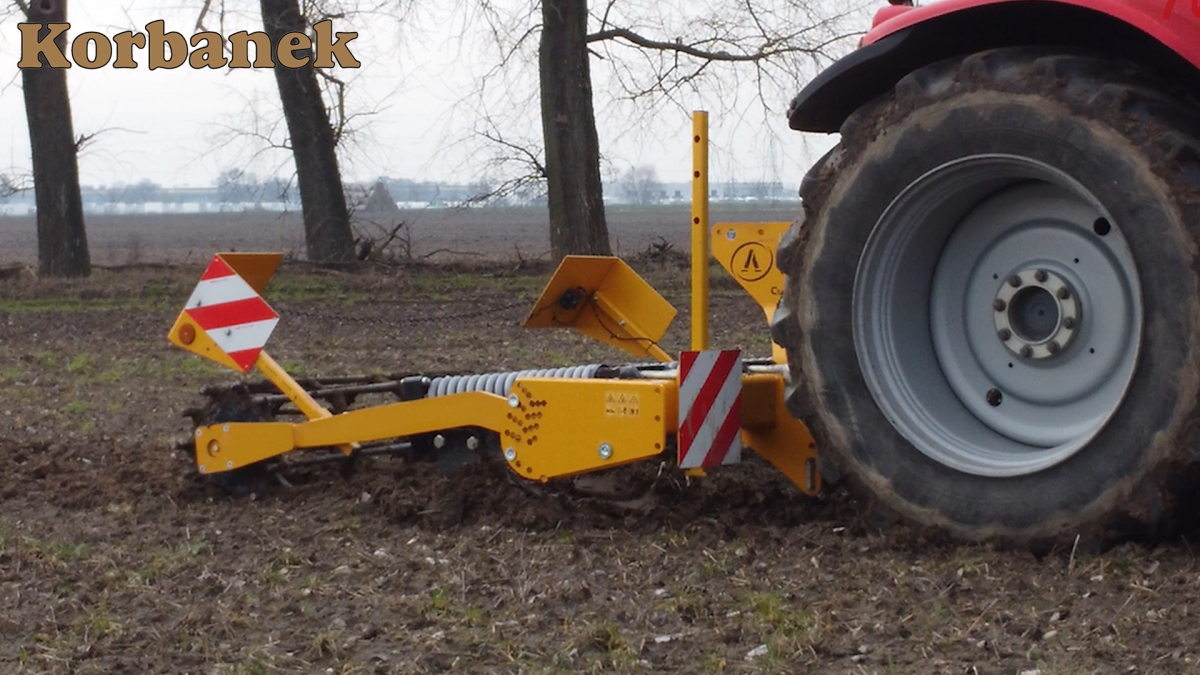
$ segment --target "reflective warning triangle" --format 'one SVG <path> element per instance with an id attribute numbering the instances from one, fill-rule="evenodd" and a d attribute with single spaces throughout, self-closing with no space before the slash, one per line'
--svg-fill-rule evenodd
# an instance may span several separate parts
<path id="1" fill-rule="evenodd" d="M 214 256 L 196 288 L 185 305 L 184 311 L 245 373 L 251 369 L 277 324 L 279 317 L 260 295 L 219 256 Z"/>

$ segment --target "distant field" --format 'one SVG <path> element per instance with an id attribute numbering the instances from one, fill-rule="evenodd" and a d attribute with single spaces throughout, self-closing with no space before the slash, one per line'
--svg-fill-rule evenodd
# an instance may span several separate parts
<path id="1" fill-rule="evenodd" d="M 138 262 L 176 262 L 205 259 L 215 250 L 272 250 L 303 253 L 303 227 L 299 213 L 243 212 L 220 214 L 159 214 L 90 216 L 86 224 L 93 261 L 104 266 Z M 403 212 L 403 217 L 410 227 L 411 255 L 439 259 L 460 257 L 498 259 L 532 258 L 545 255 L 549 250 L 547 217 L 543 208 L 433 209 Z M 689 249 L 689 206 L 685 204 L 657 207 L 612 207 L 607 214 L 613 251 L 624 256 L 640 252 L 662 239 L 681 252 Z M 36 227 L 34 217 L 0 217 L 0 265 L 36 261 Z M 744 221 L 792 221 L 798 210 L 798 203 L 714 205 L 711 212 L 713 222 Z M 362 233 L 379 238 L 382 229 L 363 224 Z"/>

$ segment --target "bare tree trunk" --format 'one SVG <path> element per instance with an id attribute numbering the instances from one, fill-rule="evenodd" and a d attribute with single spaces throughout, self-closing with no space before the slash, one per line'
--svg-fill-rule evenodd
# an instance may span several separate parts
<path id="1" fill-rule="evenodd" d="M 348 211 L 336 153 L 336 140 L 311 60 L 299 69 L 279 66 L 278 53 L 272 53 L 276 64 L 274 71 L 288 128 L 295 162 L 305 228 L 308 260 L 323 264 L 347 264 L 355 261 L 353 236 L 350 228 Z M 261 8 L 266 32 L 275 46 L 287 32 L 305 32 L 308 24 L 300 11 L 298 0 L 261 0 Z M 293 52 L 297 58 L 312 57 L 312 49 Z"/>
<path id="2" fill-rule="evenodd" d="M 587 42 L 587 0 L 542 0 L 543 22 L 539 52 L 542 124 L 545 144 L 551 251 L 556 260 L 568 254 L 612 255 L 605 218 L 599 160 L 599 147 L 594 114 Z"/>
<path id="3" fill-rule="evenodd" d="M 85 230 L 77 162 L 77 148 L 74 135 L 65 69 L 50 69 L 43 54 L 39 56 L 43 67 L 22 69 L 22 81 L 30 135 L 33 175 L 37 212 L 39 274 L 43 276 L 89 276 L 91 269 Z M 27 18 L 30 23 L 61 23 L 66 21 L 66 0 L 39 0 L 29 4 Z M 60 47 L 65 48 L 66 40 L 64 32 L 57 41 Z M 39 37 L 45 37 L 50 30 L 44 26 Z"/>

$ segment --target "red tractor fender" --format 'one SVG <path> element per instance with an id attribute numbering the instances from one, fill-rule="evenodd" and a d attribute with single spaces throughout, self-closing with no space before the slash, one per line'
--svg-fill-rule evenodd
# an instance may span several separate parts
<path id="1" fill-rule="evenodd" d="M 945 0 L 921 7 L 887 6 L 876 15 L 874 28 L 863 38 L 859 49 L 834 63 L 806 86 L 789 107 L 789 125 L 796 130 L 836 133 L 848 116 L 864 104 L 888 92 L 906 74 L 940 60 L 1001 47 L 1035 45 L 1088 50 L 1107 57 L 1135 62 L 1151 68 L 1167 79 L 1200 90 L 1200 0 Z"/>

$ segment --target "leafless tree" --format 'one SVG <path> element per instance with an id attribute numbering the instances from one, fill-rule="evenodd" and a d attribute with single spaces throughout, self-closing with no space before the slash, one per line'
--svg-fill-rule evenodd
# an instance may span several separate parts
<path id="1" fill-rule="evenodd" d="M 21 69 L 21 77 L 30 137 L 33 181 L 37 211 L 39 274 L 45 276 L 88 276 L 92 270 L 85 229 L 77 161 L 78 148 L 83 139 L 75 139 L 65 70 L 49 67 L 45 55 L 39 55 L 42 67 Z M 50 34 L 47 24 L 67 22 L 66 0 L 13 0 L 28 23 L 44 24 L 38 36 L 42 38 Z M 65 31 L 55 39 L 61 49 L 67 44 Z"/>
<path id="2" fill-rule="evenodd" d="M 339 149 L 344 149 L 354 134 L 357 120 L 372 111 L 354 110 L 349 103 L 350 82 L 341 75 L 342 69 L 314 68 L 311 60 L 300 68 L 275 67 L 274 74 L 278 88 L 281 114 L 265 112 L 256 101 L 246 101 L 253 119 L 228 125 L 217 140 L 221 146 L 234 139 L 248 140 L 255 146 L 253 158 L 270 151 L 283 150 L 291 153 L 305 228 L 307 254 L 310 261 L 336 266 L 355 262 L 354 239 L 350 225 L 350 215 L 339 164 Z M 283 35 L 291 32 L 312 33 L 312 27 L 326 20 L 342 21 L 351 16 L 396 15 L 398 3 L 342 2 L 338 0 L 259 0 L 263 25 L 274 46 Z M 197 18 L 197 29 L 205 28 L 207 22 L 225 23 L 230 5 L 204 0 Z M 300 59 L 313 54 L 311 50 L 294 50 L 294 56 Z M 278 51 L 273 47 L 272 60 L 278 61 Z"/>
<path id="3" fill-rule="evenodd" d="M 538 63 L 543 161 L 530 163 L 523 181 L 543 181 L 547 187 L 552 255 L 557 258 L 570 253 L 605 254 L 609 252 L 600 175 L 601 152 L 596 131 L 597 106 L 603 119 L 626 130 L 645 128 L 645 121 L 668 112 L 687 114 L 689 101 L 703 100 L 713 112 L 743 116 L 750 107 L 779 114 L 803 81 L 823 63 L 851 46 L 862 2 L 811 2 L 803 0 L 714 0 L 707 2 L 639 0 L 542 0 L 511 7 L 489 0 L 463 0 L 464 24 L 480 28 L 495 46 L 493 67 L 481 73 L 476 94 L 488 120 L 483 138 L 504 148 L 500 156 L 520 158 L 524 154 L 504 140 L 512 135 L 501 131 L 506 123 L 523 118 L 529 102 L 512 93 L 513 72 L 532 62 Z M 513 114 L 506 120 L 493 102 L 496 79 L 506 91 Z M 593 89 L 593 81 L 603 82 L 604 89 Z"/>
<path id="4" fill-rule="evenodd" d="M 621 174 L 619 181 L 619 187 L 625 200 L 631 203 L 639 205 L 648 205 L 654 203 L 660 196 L 663 190 L 662 184 L 659 180 L 655 167 L 651 165 L 640 165 L 631 167 Z"/>
<path id="5" fill-rule="evenodd" d="M 318 74 L 310 58 L 299 68 L 275 67 L 274 72 L 290 137 L 305 226 L 307 254 L 310 261 L 325 264 L 346 264 L 355 260 L 354 243 L 350 227 L 349 215 L 337 157 L 338 132 L 330 121 L 330 113 L 322 97 Z M 284 35 L 294 32 L 306 32 L 310 25 L 307 17 L 302 13 L 299 0 L 260 0 L 265 30 L 274 45 L 278 45 Z M 312 54 L 312 49 L 294 52 L 301 60 Z"/>
<path id="6" fill-rule="evenodd" d="M 25 175 L 18 173 L 5 173 L 0 175 L 0 202 L 4 200 L 32 189 L 31 178 Z"/>

